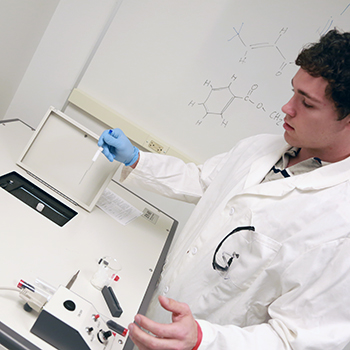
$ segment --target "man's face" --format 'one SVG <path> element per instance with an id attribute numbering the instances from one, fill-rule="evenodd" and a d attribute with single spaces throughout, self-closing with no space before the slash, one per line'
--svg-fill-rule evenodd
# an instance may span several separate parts
<path id="1" fill-rule="evenodd" d="M 311 157 L 318 157 L 322 160 L 327 161 L 336 161 L 340 159 L 333 159 L 342 149 L 345 145 L 349 147 L 350 142 L 346 127 L 349 123 L 349 117 L 339 121 L 337 120 L 338 116 L 334 103 L 325 96 L 325 90 L 328 82 L 321 77 L 313 77 L 304 70 L 300 68 L 292 80 L 294 94 L 290 101 L 282 107 L 282 111 L 286 114 L 283 126 L 285 130 L 284 136 L 286 141 L 293 146 L 299 147 Z"/>

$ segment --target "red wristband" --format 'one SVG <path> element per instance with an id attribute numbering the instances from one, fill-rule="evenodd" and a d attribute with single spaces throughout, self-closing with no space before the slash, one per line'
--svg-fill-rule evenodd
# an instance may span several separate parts
<path id="1" fill-rule="evenodd" d="M 199 347 L 201 343 L 203 335 L 202 330 L 200 326 L 197 321 L 195 321 L 197 325 L 197 342 L 193 349 L 191 350 L 197 350 Z"/>

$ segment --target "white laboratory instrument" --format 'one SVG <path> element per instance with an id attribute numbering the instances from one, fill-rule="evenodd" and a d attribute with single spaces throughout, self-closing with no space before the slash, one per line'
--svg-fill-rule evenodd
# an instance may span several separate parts
<path id="1" fill-rule="evenodd" d="M 108 350 L 112 348 L 113 343 L 118 335 L 115 331 L 115 322 L 100 314 L 91 303 L 61 285 L 56 292 L 44 306 L 41 311 L 36 321 L 31 329 L 31 332 L 58 349 L 75 350 Z M 125 337 L 128 329 L 123 329 L 121 337 Z"/>

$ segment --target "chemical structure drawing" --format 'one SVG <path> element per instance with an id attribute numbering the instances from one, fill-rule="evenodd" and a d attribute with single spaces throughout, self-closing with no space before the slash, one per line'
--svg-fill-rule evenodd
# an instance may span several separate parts
<path id="1" fill-rule="evenodd" d="M 350 2 L 340 14 L 341 17 L 350 7 Z"/>
<path id="2" fill-rule="evenodd" d="M 276 126 L 280 126 L 283 122 L 284 118 L 282 114 L 281 113 L 277 111 L 274 111 L 270 113 L 269 118 L 275 122 Z"/>
<path id="3" fill-rule="evenodd" d="M 218 116 L 221 121 L 221 126 L 226 127 L 229 121 L 225 116 L 225 113 L 231 105 L 235 100 L 240 100 L 246 103 L 248 103 L 265 112 L 266 112 L 263 103 L 255 103 L 252 99 L 252 95 L 254 91 L 258 88 L 257 84 L 252 85 L 248 92 L 247 92 L 245 96 L 238 96 L 233 92 L 231 87 L 233 82 L 237 77 L 233 75 L 230 82 L 227 86 L 217 87 L 213 86 L 210 80 L 206 80 L 203 85 L 209 87 L 210 90 L 207 96 L 203 102 L 197 103 L 192 100 L 189 102 L 188 106 L 192 107 L 196 105 L 203 106 L 204 110 L 204 114 L 201 119 L 197 120 L 196 125 L 201 125 L 204 120 L 210 115 L 214 116 Z"/>
<path id="4" fill-rule="evenodd" d="M 271 49 L 275 51 L 280 57 L 282 62 L 275 75 L 278 76 L 282 75 L 283 71 L 289 64 L 293 64 L 293 62 L 287 60 L 287 59 L 280 48 L 278 44 L 283 35 L 285 35 L 288 29 L 288 27 L 283 28 L 280 30 L 276 39 L 272 41 L 258 43 L 248 44 L 242 39 L 241 32 L 243 28 L 244 24 L 243 22 L 238 30 L 234 26 L 233 29 L 236 34 L 227 41 L 231 41 L 237 37 L 241 43 L 246 49 L 244 55 L 238 61 L 243 64 L 246 63 L 251 51 L 265 49 Z"/>
<path id="5" fill-rule="evenodd" d="M 333 25 L 334 21 L 332 17 L 330 17 L 327 21 L 323 28 L 318 28 L 316 32 L 321 36 L 325 34 L 330 30 Z"/>
<path id="6" fill-rule="evenodd" d="M 316 32 L 321 36 L 325 34 L 336 25 L 337 20 L 339 20 L 348 10 L 350 13 L 350 4 L 348 4 L 340 13 L 338 16 L 336 14 L 335 17 L 331 16 L 327 19 L 327 21 L 323 27 L 319 27 Z"/>

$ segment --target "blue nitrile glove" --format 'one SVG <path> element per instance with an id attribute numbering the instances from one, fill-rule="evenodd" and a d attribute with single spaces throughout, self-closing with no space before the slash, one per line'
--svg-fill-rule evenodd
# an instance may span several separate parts
<path id="1" fill-rule="evenodd" d="M 139 151 L 137 147 L 133 146 L 130 141 L 123 132 L 123 131 L 117 128 L 112 130 L 105 130 L 100 137 L 98 142 L 98 146 L 103 148 L 102 152 L 107 158 L 112 163 L 114 159 L 125 164 L 127 166 L 133 165 L 137 160 L 139 155 Z"/>

